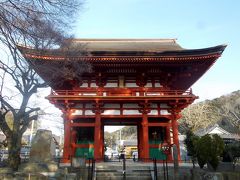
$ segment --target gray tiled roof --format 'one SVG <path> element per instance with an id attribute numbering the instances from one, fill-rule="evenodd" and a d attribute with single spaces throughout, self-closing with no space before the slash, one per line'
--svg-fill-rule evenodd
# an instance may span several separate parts
<path id="1" fill-rule="evenodd" d="M 240 140 L 240 136 L 238 134 L 234 134 L 229 132 L 222 128 L 217 124 L 215 124 L 206 128 L 201 129 L 195 132 L 195 134 L 199 136 L 203 136 L 207 134 L 211 133 L 211 131 L 218 127 L 219 129 L 223 131 L 223 133 L 222 134 L 218 134 L 221 138 L 226 139 L 233 139 Z"/>
<path id="2" fill-rule="evenodd" d="M 122 51 L 138 51 L 153 52 L 174 51 L 179 50 L 183 50 L 183 49 L 180 45 L 176 43 L 176 39 L 74 39 L 72 44 L 82 45 L 88 51 L 115 51 L 113 52 Z"/>

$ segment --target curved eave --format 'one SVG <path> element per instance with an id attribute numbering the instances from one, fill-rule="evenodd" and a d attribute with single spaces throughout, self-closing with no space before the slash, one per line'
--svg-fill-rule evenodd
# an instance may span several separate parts
<path id="1" fill-rule="evenodd" d="M 90 54 L 94 56 L 194 56 L 210 55 L 215 54 L 222 54 L 227 45 L 218 45 L 220 46 L 208 47 L 210 48 L 194 49 L 186 49 L 176 50 L 152 51 L 91 51 Z"/>
<path id="2" fill-rule="evenodd" d="M 226 47 L 226 45 L 220 45 L 218 46 L 201 49 L 196 49 L 169 51 L 156 52 L 142 51 L 123 51 L 125 52 L 119 51 L 115 52 L 111 51 L 106 51 L 88 52 L 83 55 L 64 55 L 64 52 L 57 50 L 37 50 L 19 46 L 19 49 L 26 59 L 30 59 L 53 60 L 63 60 L 67 59 L 78 60 L 82 60 L 92 62 L 121 61 L 125 62 L 130 60 L 128 59 L 135 59 L 135 61 L 172 61 L 202 59 L 221 56 L 222 53 Z"/>
<path id="3" fill-rule="evenodd" d="M 125 55 L 115 54 L 110 56 L 105 54 L 95 56 L 90 54 L 81 56 L 68 56 L 60 55 L 60 52 L 48 53 L 45 51 L 39 51 L 23 47 L 19 47 L 19 49 L 22 53 L 25 58 L 29 60 L 33 67 L 37 72 L 45 81 L 49 82 L 49 78 L 52 75 L 48 71 L 49 67 L 53 67 L 61 69 L 61 62 L 68 60 L 76 61 L 80 60 L 89 63 L 95 68 L 92 69 L 98 69 L 98 67 L 105 67 L 105 70 L 111 68 L 113 69 L 130 67 L 135 68 L 146 68 L 151 67 L 158 68 L 165 72 L 169 71 L 169 72 L 173 74 L 171 77 L 168 77 L 169 81 L 168 85 L 173 89 L 180 89 L 185 90 L 192 86 L 214 63 L 221 55 L 226 47 L 226 45 L 221 45 L 202 49 L 189 50 L 169 51 L 159 53 L 155 52 L 150 52 L 154 54 L 149 55 L 145 51 L 143 55 L 139 52 L 135 52 L 135 54 L 129 55 Z M 64 78 L 60 74 L 59 77 L 55 80 L 56 82 Z"/>

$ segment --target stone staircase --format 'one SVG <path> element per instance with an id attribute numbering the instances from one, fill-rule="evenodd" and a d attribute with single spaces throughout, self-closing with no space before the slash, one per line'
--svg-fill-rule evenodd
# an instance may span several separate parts
<path id="1" fill-rule="evenodd" d="M 96 180 L 122 180 L 123 178 L 123 172 L 122 165 L 120 164 L 118 165 L 106 165 L 96 166 Z M 126 180 L 140 180 L 138 179 L 145 180 L 152 180 L 152 178 L 150 168 L 149 166 L 144 166 L 132 165 L 126 166 L 126 171 L 125 176 L 126 174 Z"/>

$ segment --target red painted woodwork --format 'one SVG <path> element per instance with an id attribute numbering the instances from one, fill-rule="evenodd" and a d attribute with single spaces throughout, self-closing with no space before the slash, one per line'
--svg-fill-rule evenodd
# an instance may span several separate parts
<path id="1" fill-rule="evenodd" d="M 104 144 L 103 127 L 105 124 L 118 123 L 122 125 L 126 122 L 138 126 L 138 149 L 140 158 L 149 158 L 149 148 L 154 146 L 149 144 L 149 128 L 162 127 L 166 129 L 164 142 L 177 145 L 179 158 L 180 160 L 180 155 L 178 135 L 178 125 L 177 121 L 181 116 L 180 112 L 190 104 L 197 98 L 189 89 L 193 83 L 197 81 L 214 63 L 221 55 L 227 45 L 222 45 L 208 48 L 192 50 L 182 48 L 177 44 L 175 39 L 102 39 L 100 40 L 92 39 L 79 40 L 77 39 L 72 42 L 81 45 L 78 47 L 86 47 L 88 53 L 80 53 L 73 56 L 65 57 L 67 53 L 62 52 L 61 48 L 57 50 L 41 50 L 24 47 L 18 47 L 26 59 L 28 59 L 32 66 L 41 77 L 48 82 L 53 89 L 51 93 L 47 98 L 58 108 L 61 109 L 64 115 L 64 143 L 63 162 L 70 162 L 71 157 L 75 155 L 76 148 L 85 148 L 89 147 L 94 148 L 94 158 L 99 159 L 104 159 Z M 91 141 L 87 144 L 77 145 L 77 139 L 80 136 L 87 136 L 80 133 L 80 128 L 92 129 L 93 132 L 87 132 Z M 74 66 L 78 62 L 83 62 L 92 66 L 92 71 L 78 72 Z M 64 72 L 66 58 L 68 61 L 67 67 L 75 77 L 66 79 Z M 125 104 L 137 104 L 137 106 L 131 107 L 126 107 Z M 54 67 L 56 72 L 60 72 L 57 76 L 52 74 Z M 110 87 L 108 83 L 115 83 L 117 87 Z M 169 153 L 168 160 L 172 160 L 171 152 Z M 135 112 L 135 114 L 126 114 L 130 111 Z M 106 104 L 113 104 L 118 106 L 111 106 Z M 78 110 L 79 114 L 72 114 Z M 131 84 L 131 87 L 126 85 Z"/>
<path id="2" fill-rule="evenodd" d="M 178 151 L 178 160 L 182 159 L 180 157 L 180 149 L 179 145 L 178 130 L 178 126 L 177 119 L 173 118 L 172 120 L 172 124 L 173 138 L 173 145 L 174 143 L 177 147 Z"/>
<path id="3" fill-rule="evenodd" d="M 103 159 L 103 141 L 104 143 L 103 137 L 103 133 L 101 127 L 101 119 L 100 112 L 99 114 L 97 111 L 95 120 L 94 137 L 94 158 L 98 160 L 101 159 Z"/>
<path id="4" fill-rule="evenodd" d="M 72 143 L 72 147 L 77 148 L 94 148 L 94 144 L 78 144 Z"/>
<path id="5" fill-rule="evenodd" d="M 167 126 L 166 127 L 166 143 L 170 145 L 172 144 L 171 141 L 170 127 L 172 126 L 169 125 Z M 171 149 L 169 150 L 170 152 L 171 153 L 167 154 L 168 158 L 166 158 L 170 161 L 174 160 L 172 158 L 172 150 Z"/>
<path id="6" fill-rule="evenodd" d="M 65 114 L 64 123 L 64 146 L 63 157 L 62 161 L 65 163 L 70 161 L 71 155 L 71 149 L 70 142 L 71 144 L 71 139 L 70 134 L 71 136 L 71 131 L 70 124 L 69 113 L 67 113 Z"/>
<path id="7" fill-rule="evenodd" d="M 142 149 L 141 147 L 142 151 L 142 155 L 141 153 L 142 156 L 141 157 L 146 160 L 149 158 L 149 144 L 148 129 L 148 118 L 147 114 L 143 113 L 142 118 L 142 130 L 140 135 L 138 136 L 142 137 L 142 141 L 141 143 Z"/>

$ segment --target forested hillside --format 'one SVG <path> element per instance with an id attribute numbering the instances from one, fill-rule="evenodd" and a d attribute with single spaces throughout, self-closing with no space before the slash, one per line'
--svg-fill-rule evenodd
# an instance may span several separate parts
<path id="1" fill-rule="evenodd" d="M 222 96 L 218 98 L 197 103 L 191 105 L 182 112 L 182 117 L 179 121 L 179 130 L 182 134 L 189 128 L 195 131 L 199 129 L 208 127 L 209 125 L 213 125 L 217 123 L 224 129 L 230 132 L 235 133 L 240 133 L 240 90 L 239 90 L 227 95 Z M 127 126 L 121 129 L 121 139 L 137 139 L 137 128 L 133 126 Z M 119 139 L 120 130 L 108 134 Z"/>
<path id="2" fill-rule="evenodd" d="M 181 132 L 185 132 L 186 129 L 189 128 L 195 131 L 201 128 L 204 128 L 210 125 L 218 123 L 221 127 L 231 132 L 235 133 L 239 133 L 240 131 L 240 90 L 233 92 L 230 94 L 222 96 L 218 98 L 212 100 L 208 100 L 198 103 L 190 105 L 188 108 L 184 109 L 182 113 L 182 117 L 179 121 L 180 126 L 179 128 Z"/>
<path id="3" fill-rule="evenodd" d="M 137 138 L 137 127 L 135 126 L 126 126 L 124 127 L 120 130 L 115 131 L 111 133 L 107 132 L 104 132 L 104 141 L 106 146 L 111 147 L 118 144 L 115 143 L 117 142 L 115 141 L 121 140 L 119 139 L 124 140 L 136 140 Z M 120 137 L 120 132 L 121 134 L 121 138 Z"/>
<path id="4" fill-rule="evenodd" d="M 124 139 L 130 140 L 137 139 L 137 127 L 135 126 L 125 126 L 125 127 L 121 129 L 121 139 L 123 139 L 126 140 Z M 120 137 L 120 130 L 116 130 L 118 131 L 113 132 L 114 135 Z"/>

